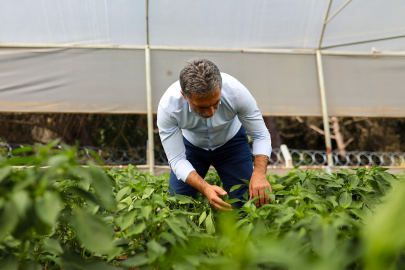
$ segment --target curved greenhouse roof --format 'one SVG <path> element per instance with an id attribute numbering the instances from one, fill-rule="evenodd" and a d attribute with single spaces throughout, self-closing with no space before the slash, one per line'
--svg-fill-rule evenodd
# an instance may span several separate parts
<path id="1" fill-rule="evenodd" d="M 147 74 L 150 69 L 152 107 L 155 112 L 160 98 L 169 85 L 178 79 L 179 72 L 187 60 L 193 57 L 208 57 L 224 72 L 231 74 L 243 83 L 256 98 L 263 115 L 322 115 L 319 75 L 319 62 L 323 68 L 325 98 L 329 115 L 346 116 L 374 116 L 405 117 L 405 2 L 398 0 L 301 0 L 260 0 L 252 1 L 230 0 L 215 1 L 163 0 L 68 0 L 0 0 L 0 111 L 33 112 L 147 113 Z M 145 17 L 148 3 L 148 24 Z"/>

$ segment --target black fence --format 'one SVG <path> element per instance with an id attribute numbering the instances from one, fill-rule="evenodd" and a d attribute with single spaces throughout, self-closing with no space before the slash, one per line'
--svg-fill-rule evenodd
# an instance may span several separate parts
<path id="1" fill-rule="evenodd" d="M 128 149 L 119 149 L 104 147 L 79 147 L 76 153 L 78 160 L 83 163 L 89 159 L 94 160 L 96 155 L 102 160 L 105 165 L 124 165 L 131 164 L 135 165 L 146 164 L 147 155 L 147 151 L 146 147 L 140 147 Z M 337 152 L 333 152 L 334 166 L 405 166 L 405 152 L 378 152 L 356 151 L 350 151 L 342 155 Z M 289 149 L 294 166 L 327 166 L 327 156 L 326 151 L 312 150 Z M 0 143 L 0 156 L 13 157 L 13 150 L 19 148 L 26 146 L 31 146 L 35 148 L 35 146 L 26 144 L 12 144 Z M 283 156 L 279 148 L 272 149 L 272 156 L 269 161 L 269 165 L 277 166 L 281 166 L 285 164 Z M 163 149 L 155 149 L 155 165 L 168 165 L 167 158 Z M 61 146 L 56 147 L 61 149 Z"/>

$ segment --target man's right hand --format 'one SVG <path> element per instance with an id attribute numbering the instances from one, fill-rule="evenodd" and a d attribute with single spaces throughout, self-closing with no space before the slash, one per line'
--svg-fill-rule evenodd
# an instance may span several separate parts
<path id="1" fill-rule="evenodd" d="M 212 207 L 213 207 L 218 210 L 223 211 L 231 211 L 232 209 L 231 205 L 223 201 L 219 196 L 223 196 L 227 194 L 227 192 L 217 186 L 208 184 L 205 180 L 200 177 L 196 171 L 192 171 L 189 175 L 186 180 L 186 183 L 197 189 L 199 191 L 205 196 L 207 197 Z"/>
<path id="2" fill-rule="evenodd" d="M 223 201 L 219 196 L 219 195 L 224 196 L 228 193 L 216 185 L 210 185 L 208 184 L 205 188 L 203 194 L 203 195 L 207 197 L 209 201 L 211 206 L 218 210 L 223 211 L 231 211 L 233 207 L 229 204 Z"/>

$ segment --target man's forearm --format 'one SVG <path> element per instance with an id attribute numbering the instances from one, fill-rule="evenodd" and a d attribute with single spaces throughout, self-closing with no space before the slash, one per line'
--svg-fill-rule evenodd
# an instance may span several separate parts
<path id="1" fill-rule="evenodd" d="M 193 187 L 199 191 L 204 195 L 206 196 L 205 194 L 205 190 L 209 185 L 196 171 L 192 171 L 189 175 L 186 180 L 186 183 Z"/>
<path id="2" fill-rule="evenodd" d="M 267 174 L 267 168 L 268 160 L 269 158 L 265 155 L 256 155 L 255 158 L 254 165 L 254 169 L 253 173 Z"/>

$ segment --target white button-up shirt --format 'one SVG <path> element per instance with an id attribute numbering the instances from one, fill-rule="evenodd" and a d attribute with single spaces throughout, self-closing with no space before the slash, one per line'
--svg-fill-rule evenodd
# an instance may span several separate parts
<path id="1" fill-rule="evenodd" d="M 171 168 L 179 180 L 186 181 L 187 177 L 194 169 L 190 162 L 186 159 L 185 148 L 183 141 L 183 136 L 192 144 L 205 150 L 214 150 L 223 145 L 235 136 L 242 124 L 253 142 L 253 155 L 265 155 L 269 157 L 272 149 L 270 135 L 268 130 L 265 125 L 260 111 L 255 100 L 248 90 L 238 80 L 227 74 L 221 72 L 222 80 L 222 84 L 220 104 L 214 115 L 210 118 L 206 119 L 198 115 L 189 105 L 187 101 L 182 97 L 179 80 L 170 86 L 161 99 L 158 107 L 157 118 L 157 125 L 159 129 L 159 134 Z"/>

